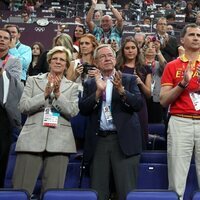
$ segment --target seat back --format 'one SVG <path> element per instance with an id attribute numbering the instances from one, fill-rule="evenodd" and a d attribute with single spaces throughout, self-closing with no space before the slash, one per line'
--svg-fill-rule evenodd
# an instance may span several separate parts
<path id="1" fill-rule="evenodd" d="M 200 191 L 196 191 L 193 195 L 192 200 L 199 200 L 200 198 Z"/>
<path id="2" fill-rule="evenodd" d="M 129 193 L 128 194 L 126 200 L 178 200 L 178 197 L 177 193 L 176 193 L 172 191 L 162 190 L 164 191 L 159 190 L 161 191 L 144 191 L 140 190 L 142 191 L 132 191 Z"/>
<path id="3" fill-rule="evenodd" d="M 3 200 L 29 200 L 30 198 L 28 192 L 24 191 L 26 190 L 22 190 L 6 189 L 0 189 L 0 199 Z"/>
<path id="4" fill-rule="evenodd" d="M 137 183 L 137 189 L 167 189 L 168 187 L 168 177 L 167 168 L 167 164 L 157 163 L 140 163 L 139 166 L 139 173 Z"/>
<path id="5" fill-rule="evenodd" d="M 142 153 L 140 159 L 140 163 L 158 163 L 167 164 L 167 151 L 145 151 L 143 152 Z"/>
<path id="6" fill-rule="evenodd" d="M 62 189 L 60 190 L 56 189 L 54 190 L 47 190 L 43 195 L 42 200 L 96 200 L 98 199 L 97 194 L 97 192 L 93 190 L 83 190 L 79 189 L 75 190 L 68 190 Z"/>
<path id="7" fill-rule="evenodd" d="M 165 125 L 162 123 L 154 124 L 149 123 L 148 126 L 148 132 L 149 130 L 148 138 L 147 149 L 152 150 L 166 150 L 167 146 L 166 136 Z"/>

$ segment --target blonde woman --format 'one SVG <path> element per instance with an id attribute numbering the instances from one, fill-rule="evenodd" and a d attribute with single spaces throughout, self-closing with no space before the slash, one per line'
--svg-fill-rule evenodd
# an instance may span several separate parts
<path id="1" fill-rule="evenodd" d="M 42 168 L 43 168 L 42 185 L 41 193 L 50 188 L 63 188 L 69 159 L 69 154 L 76 152 L 75 142 L 71 126 L 70 119 L 78 113 L 78 84 L 66 79 L 64 75 L 70 64 L 71 58 L 71 52 L 62 46 L 56 46 L 47 53 L 47 61 L 51 72 L 29 77 L 19 104 L 20 111 L 28 116 L 24 126 L 17 140 L 16 149 L 17 155 L 15 168 L 13 176 L 13 185 L 15 189 L 25 189 L 32 195 L 36 180 Z"/>

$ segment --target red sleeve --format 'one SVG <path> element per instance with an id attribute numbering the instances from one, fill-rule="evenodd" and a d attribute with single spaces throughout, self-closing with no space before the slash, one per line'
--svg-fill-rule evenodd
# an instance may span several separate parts
<path id="1" fill-rule="evenodd" d="M 173 65 L 171 61 L 170 63 L 167 64 L 162 75 L 161 80 L 161 85 L 163 86 L 167 85 L 165 86 L 173 86 L 174 84 L 174 80 L 173 80 L 175 76 L 174 70 L 175 72 L 175 70 Z"/>

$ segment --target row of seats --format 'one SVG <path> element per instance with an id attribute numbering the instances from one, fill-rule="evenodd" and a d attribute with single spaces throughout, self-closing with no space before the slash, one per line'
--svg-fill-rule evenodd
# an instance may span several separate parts
<path id="1" fill-rule="evenodd" d="M 137 184 L 137 189 L 168 189 L 167 161 L 167 155 L 166 151 L 146 151 L 141 154 L 141 157 L 139 167 L 139 174 Z M 82 158 L 81 154 L 76 154 L 70 158 L 70 161 L 68 166 L 65 184 L 64 188 L 90 188 L 90 178 L 84 165 L 82 165 Z M 184 200 L 190 199 L 194 191 L 198 189 L 198 185 L 196 175 L 196 168 L 193 159 L 190 169 L 189 174 L 187 181 L 186 190 Z M 16 158 L 15 147 L 14 143 L 11 148 L 7 170 L 6 175 L 5 184 L 5 188 L 12 188 L 11 182 Z M 34 191 L 35 195 L 40 193 L 41 181 L 41 174 L 38 178 L 36 186 Z"/>
<path id="2" fill-rule="evenodd" d="M 54 189 L 50 190 L 47 190 L 42 196 L 42 200 L 96 200 L 98 199 L 98 195 L 96 191 L 92 190 L 74 189 L 68 190 L 64 189 L 58 190 L 60 189 Z M 127 194 L 126 200 L 178 200 L 178 195 L 174 191 L 162 190 L 134 190 Z M 3 200 L 29 200 L 30 198 L 29 194 L 26 191 L 22 190 L 0 190 L 0 199 Z M 200 198 L 200 191 L 196 191 L 191 198 L 191 200 L 199 200 Z"/>

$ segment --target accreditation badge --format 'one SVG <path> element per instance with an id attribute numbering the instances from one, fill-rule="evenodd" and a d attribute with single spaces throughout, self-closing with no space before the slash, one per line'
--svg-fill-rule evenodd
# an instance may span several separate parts
<path id="1" fill-rule="evenodd" d="M 43 126 L 50 127 L 57 127 L 58 123 L 58 119 L 60 115 L 61 114 L 54 109 L 49 107 L 46 107 L 44 111 L 43 124 Z"/>
<path id="2" fill-rule="evenodd" d="M 112 122 L 113 119 L 112 116 L 110 109 L 111 108 L 107 105 L 103 107 L 103 111 L 107 122 Z"/>
<path id="3" fill-rule="evenodd" d="M 196 111 L 199 111 L 200 109 L 200 93 L 191 92 L 190 94 L 189 92 L 190 96 L 190 97 L 194 106 Z"/>

